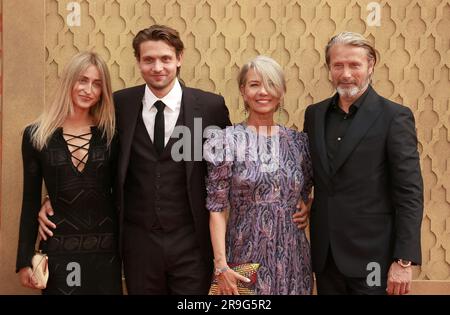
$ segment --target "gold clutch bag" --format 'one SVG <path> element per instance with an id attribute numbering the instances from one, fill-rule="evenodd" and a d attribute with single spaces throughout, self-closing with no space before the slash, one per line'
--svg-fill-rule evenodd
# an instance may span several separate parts
<path id="1" fill-rule="evenodd" d="M 257 263 L 245 263 L 241 264 L 229 264 L 229 267 L 241 275 L 250 279 L 250 282 L 248 283 L 241 281 L 237 281 L 237 288 L 240 295 L 256 295 L 256 290 L 255 292 L 257 277 L 257 271 L 260 265 Z M 218 280 L 216 275 L 214 275 L 208 295 L 219 295 L 218 284 Z"/>
<path id="2" fill-rule="evenodd" d="M 48 256 L 40 251 L 35 253 L 35 254 L 32 258 L 32 276 L 36 279 L 37 283 L 36 287 L 40 289 L 45 289 L 46 287 L 49 276 L 48 263 Z"/>

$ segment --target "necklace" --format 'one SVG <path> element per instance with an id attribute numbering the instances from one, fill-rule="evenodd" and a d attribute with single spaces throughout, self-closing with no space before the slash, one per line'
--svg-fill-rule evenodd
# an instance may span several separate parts
<path id="1" fill-rule="evenodd" d="M 250 131 L 250 135 L 254 137 L 254 140 L 249 142 L 251 146 L 248 150 L 256 149 L 256 156 L 259 161 L 259 173 L 268 173 L 271 178 L 273 183 L 274 197 L 280 198 L 281 179 L 280 168 L 281 168 L 280 141 L 281 136 L 280 131 L 280 126 L 275 125 L 271 127 L 271 132 L 267 136 L 256 132 Z M 253 129 L 253 126 L 247 126 L 247 128 Z M 253 141 L 257 142 L 252 145 Z"/>

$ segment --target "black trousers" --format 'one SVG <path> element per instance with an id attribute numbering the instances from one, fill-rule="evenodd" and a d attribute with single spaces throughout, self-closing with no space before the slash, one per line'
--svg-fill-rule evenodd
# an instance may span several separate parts
<path id="1" fill-rule="evenodd" d="M 176 230 L 169 232 L 158 230 L 147 231 L 137 226 L 124 224 L 124 230 L 123 259 L 127 290 L 129 294 L 151 294 L 166 295 L 170 294 L 179 295 L 207 295 L 211 282 L 212 266 L 207 266 L 204 258 L 196 242 L 194 227 L 189 224 Z"/>
<path id="2" fill-rule="evenodd" d="M 387 279 L 386 275 L 382 275 L 380 278 L 380 286 L 369 286 L 366 278 L 355 278 L 346 276 L 341 273 L 335 263 L 331 249 L 328 250 L 327 260 L 324 268 L 321 272 L 316 274 L 317 293 L 320 295 L 386 295 Z"/>

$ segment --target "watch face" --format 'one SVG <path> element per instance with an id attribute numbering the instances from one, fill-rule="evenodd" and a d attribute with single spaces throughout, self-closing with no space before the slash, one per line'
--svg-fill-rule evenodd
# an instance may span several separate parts
<path id="1" fill-rule="evenodd" d="M 403 267 L 407 267 L 411 266 L 411 261 L 399 259 L 398 262 L 398 264 L 402 266 Z"/>

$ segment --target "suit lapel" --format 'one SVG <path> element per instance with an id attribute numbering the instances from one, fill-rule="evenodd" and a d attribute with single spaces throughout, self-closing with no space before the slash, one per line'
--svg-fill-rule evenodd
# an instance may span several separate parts
<path id="1" fill-rule="evenodd" d="M 326 114 L 328 107 L 330 103 L 333 98 L 330 99 L 318 105 L 316 111 L 315 120 L 314 124 L 316 137 L 315 138 L 315 143 L 324 169 L 327 174 L 331 173 L 330 172 L 330 168 L 327 153 L 325 139 L 325 124 Z"/>
<path id="2" fill-rule="evenodd" d="M 120 178 L 124 180 L 129 161 L 131 146 L 135 131 L 138 116 L 141 112 L 142 106 L 142 101 L 144 96 L 145 90 L 145 85 L 142 85 L 137 91 L 130 99 L 128 104 L 122 104 L 121 112 L 122 111 L 120 118 L 121 120 L 121 126 L 122 131 L 120 137 L 121 154 L 118 156 L 122 157 L 119 167 L 121 174 Z"/>
<path id="3" fill-rule="evenodd" d="M 333 163 L 333 169 L 332 174 L 333 176 L 344 163 L 351 153 L 362 139 L 378 117 L 381 112 L 381 106 L 379 106 L 379 95 L 369 86 L 369 90 L 364 102 L 358 110 L 354 119 L 348 129 Z"/>
<path id="4" fill-rule="evenodd" d="M 196 97 L 194 96 L 189 88 L 183 87 L 182 105 L 184 106 L 184 118 L 185 124 L 191 134 L 190 135 L 191 155 L 189 161 L 186 161 L 186 168 L 187 184 L 189 188 L 190 178 L 195 164 L 195 149 L 194 145 L 195 143 L 195 139 L 194 118 L 198 117 L 201 118 L 201 107 Z M 202 132 L 204 130 L 199 130 Z"/>

